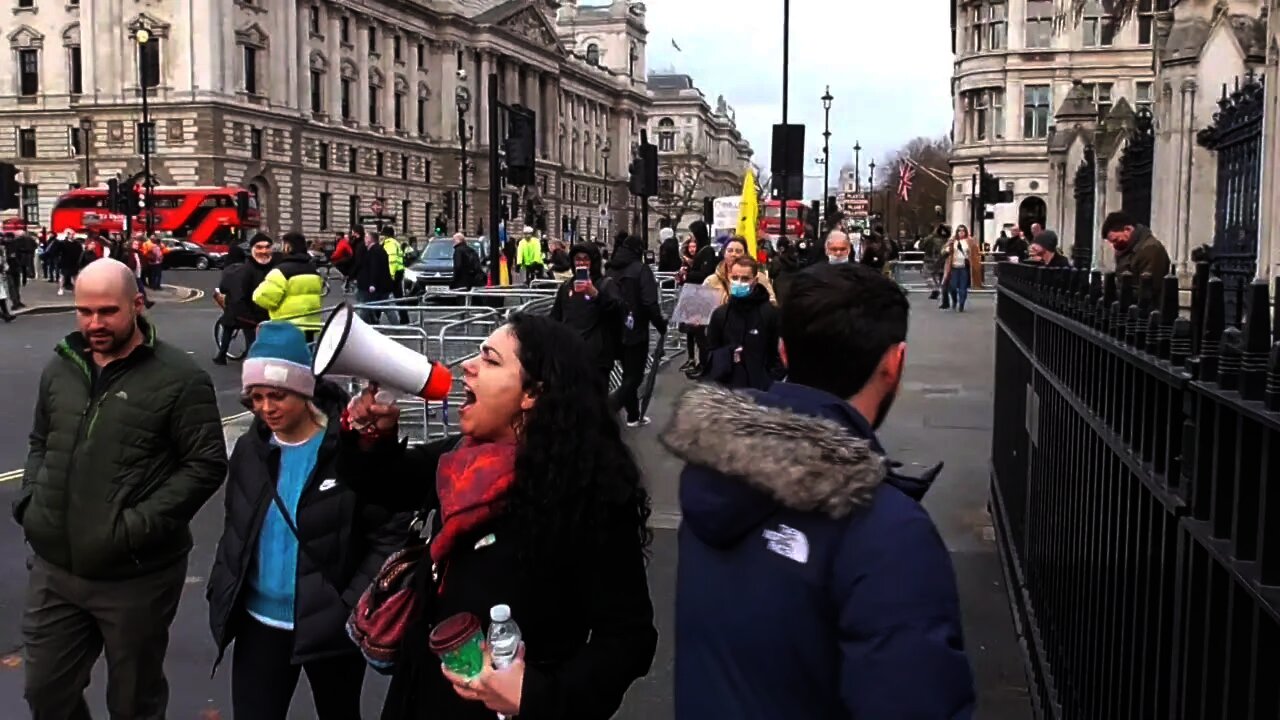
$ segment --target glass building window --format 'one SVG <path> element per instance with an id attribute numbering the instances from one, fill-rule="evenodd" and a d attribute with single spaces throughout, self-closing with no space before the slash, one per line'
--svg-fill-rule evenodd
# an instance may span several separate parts
<path id="1" fill-rule="evenodd" d="M 1024 87 L 1024 106 L 1023 139 L 1043 139 L 1047 137 L 1050 117 L 1051 87 L 1047 85 L 1032 85 Z"/>
<path id="2" fill-rule="evenodd" d="M 1054 12 L 1054 0 L 1027 0 L 1024 31 L 1025 45 L 1027 49 L 1050 48 L 1053 34 Z"/>
<path id="3" fill-rule="evenodd" d="M 1113 44 L 1115 31 L 1115 20 L 1099 0 L 1091 0 L 1085 4 L 1082 23 L 1084 47 L 1108 47 Z"/>

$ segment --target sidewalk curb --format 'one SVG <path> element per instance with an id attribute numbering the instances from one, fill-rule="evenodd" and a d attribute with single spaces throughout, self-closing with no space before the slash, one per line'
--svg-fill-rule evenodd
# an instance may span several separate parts
<path id="1" fill-rule="evenodd" d="M 36 306 L 15 311 L 13 314 L 17 317 L 30 315 L 35 316 L 74 311 L 74 303 L 63 302 L 59 303 Z M 204 297 L 204 291 L 190 287 L 162 284 L 162 287 L 172 290 L 178 297 L 173 300 L 167 300 L 162 302 L 177 304 L 189 303 Z"/>

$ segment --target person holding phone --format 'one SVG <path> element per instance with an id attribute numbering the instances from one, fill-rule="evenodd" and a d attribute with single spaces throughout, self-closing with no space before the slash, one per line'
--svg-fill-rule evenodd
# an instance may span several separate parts
<path id="1" fill-rule="evenodd" d="M 559 286 L 550 315 L 552 319 L 562 322 L 576 331 L 586 342 L 605 389 L 609 387 L 609 378 L 620 349 L 621 336 L 626 313 L 626 305 L 617 283 L 603 275 L 601 254 L 595 244 L 583 243 L 573 247 L 571 254 L 574 275 Z"/>

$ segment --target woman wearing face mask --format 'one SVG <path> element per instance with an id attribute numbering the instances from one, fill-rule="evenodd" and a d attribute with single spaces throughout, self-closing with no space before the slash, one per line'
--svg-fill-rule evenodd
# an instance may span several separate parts
<path id="1" fill-rule="evenodd" d="M 729 387 L 768 390 L 771 385 L 786 375 L 779 353 L 778 309 L 771 304 L 768 293 L 758 281 L 762 275 L 757 262 L 746 256 L 736 259 L 729 271 L 730 300 L 713 313 L 708 328 L 708 338 L 711 360 L 704 377 Z"/>
<path id="2" fill-rule="evenodd" d="M 368 389 L 348 407 L 337 476 L 365 498 L 395 510 L 434 511 L 429 553 L 412 576 L 420 611 L 403 635 L 382 717 L 386 720 L 492 720 L 495 712 L 527 720 L 558 718 L 603 720 L 614 715 L 631 683 L 648 672 L 657 644 L 645 568 L 650 500 L 641 483 L 639 467 L 624 443 L 583 341 L 569 327 L 545 317 L 517 314 L 483 343 L 478 356 L 462 364 L 466 401 L 458 411 L 461 436 L 410 449 L 397 439 L 398 408 L 375 403 L 376 388 Z M 522 631 L 525 654 L 504 671 L 487 667 L 471 682 L 446 673 L 427 643 L 432 626 L 462 611 L 485 619 L 497 604 L 506 604 Z"/>
<path id="3" fill-rule="evenodd" d="M 716 268 L 715 272 L 704 280 L 703 285 L 717 290 L 721 296 L 721 305 L 728 303 L 730 288 L 729 271 L 737 259 L 748 256 L 747 248 L 745 239 L 739 236 L 734 236 L 727 241 L 724 248 L 723 260 Z M 777 301 L 768 273 L 758 272 L 757 283 L 764 288 L 768 295 L 770 302 L 776 305 Z"/>
<path id="4" fill-rule="evenodd" d="M 950 303 L 959 313 L 964 311 L 970 287 L 982 287 L 982 276 L 981 251 L 976 242 L 970 235 L 966 226 L 959 225 L 943 250 L 944 273 L 942 283 L 946 296 L 943 307 Z"/>

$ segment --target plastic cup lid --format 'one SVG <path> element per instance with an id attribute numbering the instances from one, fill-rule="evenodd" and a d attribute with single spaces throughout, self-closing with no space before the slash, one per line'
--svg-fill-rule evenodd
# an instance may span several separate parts
<path id="1" fill-rule="evenodd" d="M 430 632 L 429 643 L 431 651 L 437 655 L 449 653 L 462 645 L 481 629 L 481 624 L 479 620 L 474 614 L 464 612 L 453 615 L 440 623 Z"/>

